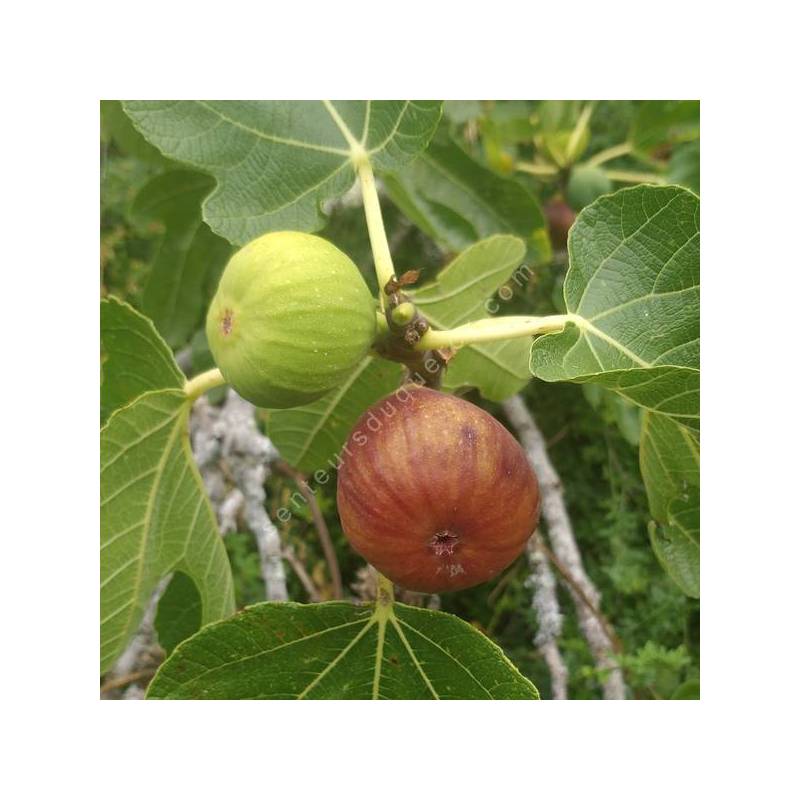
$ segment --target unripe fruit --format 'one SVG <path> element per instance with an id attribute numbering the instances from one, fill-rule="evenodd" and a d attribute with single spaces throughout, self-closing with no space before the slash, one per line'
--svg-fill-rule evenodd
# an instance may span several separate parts
<path id="1" fill-rule="evenodd" d="M 612 191 L 613 185 L 605 172 L 600 167 L 586 166 L 577 166 L 572 170 L 567 187 L 567 198 L 572 208 L 579 210 L 590 204 L 599 197 Z"/>
<path id="2" fill-rule="evenodd" d="M 392 322 L 398 326 L 404 326 L 410 323 L 414 317 L 416 310 L 413 304 L 409 302 L 403 302 L 391 310 Z"/>
<path id="3" fill-rule="evenodd" d="M 493 578 L 520 554 L 539 521 L 539 492 L 537 480 L 519 444 L 501 424 L 477 406 L 459 398 L 417 386 L 406 386 L 379 401 L 360 417 L 344 448 L 338 476 L 337 502 L 343 529 L 352 546 L 381 573 L 404 588 L 425 592 L 441 592 L 466 588 Z"/>
<path id="4" fill-rule="evenodd" d="M 207 338 L 216 363 L 228 383 L 248 401 L 265 408 L 287 408 L 310 403 L 342 383 L 367 352 L 375 338 L 376 326 L 375 304 L 361 274 L 348 256 L 323 238 L 299 232 L 275 232 L 253 240 L 234 255 L 226 266 L 208 313 L 206 325 Z"/>

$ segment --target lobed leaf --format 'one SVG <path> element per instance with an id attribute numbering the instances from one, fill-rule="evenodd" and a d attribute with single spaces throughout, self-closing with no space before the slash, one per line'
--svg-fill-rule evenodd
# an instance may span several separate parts
<path id="1" fill-rule="evenodd" d="M 652 547 L 663 568 L 677 584 L 686 595 L 695 598 L 700 598 L 700 576 L 699 511 L 699 489 L 692 486 L 686 497 L 676 498 L 670 503 L 668 521 L 662 525 L 652 520 L 648 527 Z"/>
<path id="2" fill-rule="evenodd" d="M 283 410 L 269 410 L 265 424 L 268 435 L 286 461 L 306 473 L 328 466 L 334 466 L 333 462 L 359 416 L 372 404 L 398 387 L 402 377 L 402 367 L 398 364 L 368 355 L 339 388 L 309 405 Z"/>
<path id="3" fill-rule="evenodd" d="M 145 287 L 142 303 L 144 312 L 151 318 L 170 346 L 176 348 L 185 344 L 200 325 L 219 276 L 231 253 L 230 244 L 212 232 L 202 219 L 202 202 L 214 186 L 213 178 L 198 172 L 176 169 L 161 174 L 150 180 L 137 194 L 131 209 L 132 218 L 140 224 L 158 223 L 163 226 L 164 232 Z"/>
<path id="4" fill-rule="evenodd" d="M 640 465 L 653 521 L 649 528 L 652 546 L 664 569 L 678 584 L 685 593 L 693 597 L 699 597 L 700 546 L 699 541 L 699 460 L 700 456 L 699 443 L 696 435 L 666 415 L 646 412 L 643 416 L 640 446 Z"/>
<path id="5" fill-rule="evenodd" d="M 571 319 L 563 332 L 538 337 L 531 350 L 530 368 L 534 375 L 547 381 L 599 382 L 640 405 L 672 415 L 693 428 L 699 425 L 699 202 L 697 196 L 680 187 L 637 186 L 601 198 L 582 211 L 569 235 L 570 266 L 564 282 L 565 308 Z"/>
<path id="6" fill-rule="evenodd" d="M 101 422 L 105 422 L 111 413 L 147 391 L 182 387 L 185 379 L 174 359 L 172 352 L 157 332 L 152 322 L 129 305 L 112 295 L 100 302 L 100 325 L 102 374 L 101 383 Z"/>
<path id="7" fill-rule="evenodd" d="M 396 604 L 380 611 L 339 602 L 321 604 L 263 603 L 248 608 L 228 620 L 206 627 L 178 647 L 158 671 L 148 690 L 148 699 L 539 699 L 537 689 L 521 675 L 498 647 L 465 621 L 448 614 Z"/>
<path id="8" fill-rule="evenodd" d="M 469 155 L 444 131 L 440 131 L 423 154 L 402 171 L 384 176 L 384 182 L 392 200 L 421 230 L 452 252 L 458 252 L 483 238 L 500 233 L 513 234 L 523 239 L 531 252 L 531 259 L 537 263 L 548 262 L 551 253 L 546 221 L 535 197 L 523 186 L 514 179 L 500 176 L 483 166 Z"/>
<path id="9" fill-rule="evenodd" d="M 205 624 L 231 614 L 234 606 L 230 565 L 189 446 L 187 424 L 190 406 L 183 391 L 166 389 L 143 394 L 130 404 L 114 412 L 101 432 L 101 597 L 101 673 L 109 669 L 137 628 L 153 590 L 162 577 L 177 568 L 192 578 L 202 598 L 202 619 Z"/>
<path id="10" fill-rule="evenodd" d="M 166 155 L 213 175 L 218 187 L 204 203 L 204 218 L 214 231 L 239 246 L 268 231 L 283 230 L 317 231 L 325 224 L 320 204 L 347 191 L 354 182 L 350 138 L 363 147 L 377 170 L 394 170 L 406 163 L 427 145 L 439 122 L 442 104 L 438 101 L 338 101 L 331 103 L 312 101 L 125 101 L 124 108 L 140 132 Z"/>

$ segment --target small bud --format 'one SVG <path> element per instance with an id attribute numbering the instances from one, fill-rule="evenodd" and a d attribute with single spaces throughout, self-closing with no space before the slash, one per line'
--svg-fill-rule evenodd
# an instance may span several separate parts
<path id="1" fill-rule="evenodd" d="M 402 302 L 391 310 L 391 317 L 394 324 L 401 327 L 410 323 L 413 319 L 416 312 L 413 304 L 409 302 Z"/>

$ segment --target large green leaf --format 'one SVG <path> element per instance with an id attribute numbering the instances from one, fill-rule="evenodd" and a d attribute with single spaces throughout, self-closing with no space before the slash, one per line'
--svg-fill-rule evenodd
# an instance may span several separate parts
<path id="1" fill-rule="evenodd" d="M 137 128 L 166 155 L 209 173 L 217 179 L 217 188 L 204 204 L 204 217 L 213 230 L 234 243 L 243 244 L 265 232 L 284 229 L 316 231 L 326 223 L 319 204 L 344 192 L 355 182 L 349 138 L 362 145 L 377 170 L 394 170 L 406 163 L 427 145 L 440 119 L 441 103 L 436 101 L 170 101 L 126 101 L 123 106 Z"/>
<path id="2" fill-rule="evenodd" d="M 650 526 L 650 536 L 654 551 L 667 572 L 687 595 L 699 597 L 700 550 L 699 545 L 699 493 L 700 475 L 699 470 L 700 448 L 696 435 L 666 415 L 647 412 L 643 415 L 640 445 L 640 466 L 648 497 L 650 511 L 654 521 Z"/>
<path id="3" fill-rule="evenodd" d="M 177 647 L 152 680 L 147 697 L 153 699 L 538 699 L 537 689 L 524 678 L 496 645 L 463 620 L 444 613 L 401 605 L 372 609 L 339 602 L 303 606 L 295 603 L 265 603 L 249 607 L 229 620 L 207 627 Z"/>
<path id="4" fill-rule="evenodd" d="M 284 459 L 302 471 L 309 473 L 326 466 L 330 467 L 359 416 L 372 404 L 398 387 L 402 376 L 402 368 L 399 364 L 368 356 L 339 388 L 310 405 L 283 410 L 270 410 L 266 418 L 267 433 Z"/>
<path id="5" fill-rule="evenodd" d="M 533 374 L 546 381 L 598 382 L 644 407 L 668 414 L 697 429 L 699 412 L 699 202 L 696 195 L 679 187 L 638 186 L 603 197 L 582 211 L 571 231 L 569 241 L 570 266 L 564 282 L 564 298 L 569 321 L 563 332 L 539 337 L 532 345 L 530 367 Z"/>
<path id="6" fill-rule="evenodd" d="M 525 244 L 515 236 L 495 235 L 479 242 L 465 250 L 441 271 L 434 282 L 409 293 L 421 311 L 435 328 L 446 329 L 488 316 L 490 307 L 488 302 L 496 290 L 514 276 L 519 283 L 526 279 L 525 273 L 515 274 L 525 256 Z M 460 349 L 448 365 L 444 380 L 444 387 L 452 391 L 465 386 L 477 387 L 486 399 L 501 401 L 518 392 L 530 379 L 528 364 L 530 344 L 528 339 L 511 339 L 506 341 L 475 344 Z"/>
<path id="7" fill-rule="evenodd" d="M 111 296 L 100 303 L 100 325 L 102 376 L 101 383 L 101 421 L 105 421 L 112 412 L 147 391 L 168 388 L 181 388 L 185 379 L 175 361 L 171 351 L 160 337 L 151 321 L 129 305 Z"/>
<path id="8" fill-rule="evenodd" d="M 143 309 L 170 345 L 175 349 L 185 344 L 200 325 L 219 275 L 231 252 L 231 244 L 212 232 L 202 219 L 202 202 L 214 186 L 213 178 L 201 173 L 176 169 L 159 175 L 148 182 L 137 195 L 131 209 L 132 217 L 141 224 L 160 224 L 164 231 L 144 292 Z"/>
<path id="9" fill-rule="evenodd" d="M 183 391 L 168 389 L 143 394 L 134 402 L 115 411 L 101 431 L 101 600 L 101 672 L 108 670 L 138 627 L 149 598 L 162 576 L 178 568 L 192 578 L 202 598 L 202 620 L 206 624 L 231 614 L 234 606 L 232 579 L 226 553 L 189 446 L 187 423 L 190 405 Z"/>
<path id="10" fill-rule="evenodd" d="M 457 252 L 485 237 L 500 233 L 514 234 L 523 239 L 531 252 L 532 261 L 546 262 L 550 256 L 550 246 L 545 219 L 536 199 L 519 183 L 513 179 L 499 176 L 476 161 L 444 132 L 440 131 L 423 154 L 402 171 L 383 177 L 391 198 L 416 225 L 450 251 Z"/>

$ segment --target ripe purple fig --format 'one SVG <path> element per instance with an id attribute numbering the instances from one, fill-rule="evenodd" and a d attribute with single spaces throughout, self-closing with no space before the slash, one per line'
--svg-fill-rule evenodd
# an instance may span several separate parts
<path id="1" fill-rule="evenodd" d="M 344 448 L 339 469 L 337 503 L 344 531 L 353 548 L 390 580 L 406 588 L 423 592 L 442 592 L 468 588 L 495 577 L 519 556 L 538 523 L 540 501 L 538 482 L 518 442 L 500 423 L 480 408 L 460 398 L 412 385 L 400 388 L 371 407 L 356 424 Z"/>

